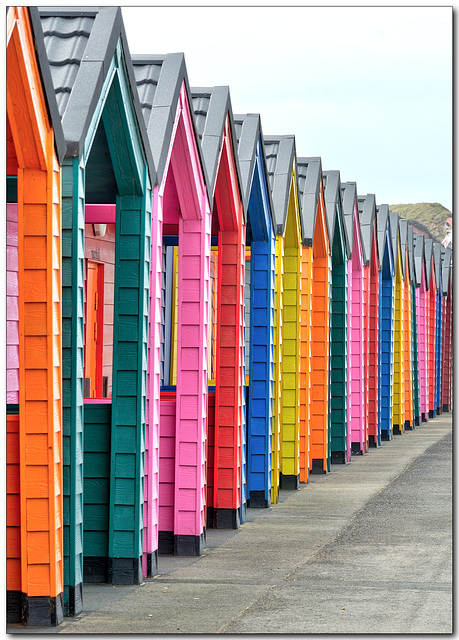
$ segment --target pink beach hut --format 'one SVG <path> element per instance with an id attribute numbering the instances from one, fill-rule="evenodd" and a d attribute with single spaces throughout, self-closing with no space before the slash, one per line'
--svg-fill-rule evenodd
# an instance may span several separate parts
<path id="1" fill-rule="evenodd" d="M 351 242 L 351 253 L 348 264 L 348 407 L 348 455 L 350 460 L 350 453 L 361 454 L 365 453 L 365 412 L 364 361 L 365 350 L 364 333 L 365 324 L 363 254 L 358 209 L 357 187 L 355 182 L 342 183 L 343 209 L 346 226 Z"/>
<path id="2" fill-rule="evenodd" d="M 143 574 L 149 577 L 156 573 L 156 552 L 180 555 L 201 555 L 204 546 L 207 397 L 207 358 L 209 303 L 208 299 L 211 237 L 211 215 L 205 177 L 195 125 L 184 55 L 180 54 L 132 56 L 137 87 L 157 173 L 158 185 L 153 192 L 153 218 L 151 264 L 151 291 L 147 404 L 143 558 Z M 173 295 L 166 296 L 164 291 L 173 291 Z"/>
<path id="3" fill-rule="evenodd" d="M 427 388 L 427 344 L 426 311 L 426 272 L 424 254 L 424 236 L 420 234 L 413 234 L 414 244 L 414 257 L 416 284 L 416 310 L 417 332 L 418 365 L 419 369 L 419 384 L 420 406 L 421 421 L 426 422 L 428 418 Z"/>

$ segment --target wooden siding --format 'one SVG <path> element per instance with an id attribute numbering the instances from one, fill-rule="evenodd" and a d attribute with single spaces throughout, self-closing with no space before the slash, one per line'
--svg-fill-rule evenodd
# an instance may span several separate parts
<path id="1" fill-rule="evenodd" d="M 387 232 L 386 237 L 380 283 L 379 348 L 379 408 L 380 430 L 382 440 L 390 440 L 392 436 L 392 391 L 393 369 L 393 345 L 394 323 L 394 283 L 389 255 L 390 247 L 390 241 Z"/>
<path id="2" fill-rule="evenodd" d="M 425 276 L 424 269 L 422 269 L 421 284 L 416 290 L 417 330 L 417 346 L 419 362 L 419 377 L 420 399 L 420 406 L 421 420 L 428 419 L 427 390 L 428 383 L 427 378 L 427 316 L 425 280 Z"/>
<path id="3" fill-rule="evenodd" d="M 49 118 L 35 51 L 27 7 L 11 7 L 7 15 L 7 66 L 6 103 L 12 144 L 17 161 L 17 199 L 18 303 L 17 307 L 19 356 L 19 498 L 15 497 L 20 535 L 14 543 L 16 560 L 20 557 L 20 589 L 26 597 L 41 596 L 59 597 L 63 589 L 62 477 L 62 430 L 61 339 L 61 174 L 54 148 L 54 135 Z M 16 552 L 18 542 L 20 546 L 20 556 Z"/>
<path id="4" fill-rule="evenodd" d="M 350 387 L 349 395 L 350 407 L 350 417 L 349 432 L 351 443 L 351 451 L 355 453 L 365 453 L 365 360 L 366 350 L 365 333 L 366 319 L 365 310 L 364 270 L 362 254 L 357 245 L 353 250 L 351 280 L 349 288 L 349 332 L 348 336 L 349 352 L 348 362 Z M 357 228 L 354 224 L 354 234 Z"/>
<path id="5" fill-rule="evenodd" d="M 326 227 L 322 188 L 319 195 L 319 202 L 315 226 L 313 244 L 312 285 L 311 351 L 311 406 L 310 429 L 310 470 L 329 471 L 328 422 L 328 382 L 329 360 L 329 310 L 330 288 L 330 254 L 328 237 Z"/>
<path id="6" fill-rule="evenodd" d="M 393 374 L 392 397 L 392 421 L 393 427 L 397 427 L 402 434 L 404 431 L 404 305 L 403 292 L 404 288 L 400 254 L 401 254 L 399 238 L 398 241 L 397 263 L 395 271 L 395 293 L 393 347 Z"/>
<path id="7" fill-rule="evenodd" d="M 303 245 L 302 250 L 301 293 L 300 354 L 300 482 L 307 482 L 310 463 L 310 447 L 311 371 L 311 349 L 312 289 L 312 247 Z"/>
<path id="8" fill-rule="evenodd" d="M 372 438 L 374 446 L 380 446 L 378 394 L 378 368 L 379 346 L 379 275 L 377 255 L 376 228 L 375 222 L 372 243 L 372 252 L 370 265 L 369 320 L 369 348 L 368 393 L 368 436 Z"/>
<path id="9" fill-rule="evenodd" d="M 435 353 L 436 331 L 436 300 L 437 296 L 436 291 L 435 272 L 432 259 L 430 286 L 426 292 L 427 302 L 426 308 L 427 312 L 426 320 L 427 342 L 427 370 L 428 392 L 427 398 L 428 412 L 428 417 L 434 417 L 435 405 Z"/>
<path id="10" fill-rule="evenodd" d="M 273 383 L 273 412 L 272 435 L 272 449 L 271 500 L 272 504 L 277 504 L 280 484 L 282 433 L 281 429 L 282 423 L 282 357 L 283 349 L 282 345 L 283 335 L 283 314 L 284 284 L 283 280 L 284 262 L 284 238 L 277 234 L 276 239 L 275 268 L 275 287 L 274 306 L 275 310 L 274 323 L 274 349 L 273 362 L 274 366 Z"/>
<path id="11" fill-rule="evenodd" d="M 22 591 L 21 574 L 21 542 L 20 481 L 20 453 L 19 430 L 19 415 L 6 415 L 6 422 L 6 587 L 7 591 Z"/>
<path id="12" fill-rule="evenodd" d="M 6 208 L 6 237 L 7 243 L 6 266 L 7 270 L 6 275 L 6 335 L 7 339 L 6 358 L 7 363 L 6 380 L 6 404 L 19 404 L 19 326 L 18 303 L 18 222 L 17 215 L 18 209 L 17 204 L 7 203 Z"/>
<path id="13" fill-rule="evenodd" d="M 405 254 L 405 277 L 403 289 L 404 305 L 403 310 L 404 322 L 403 339 L 404 343 L 403 350 L 404 365 L 403 369 L 404 373 L 404 423 L 405 427 L 413 427 L 414 423 L 413 400 L 413 372 L 412 351 L 411 347 L 412 341 L 411 302 L 411 286 L 409 274 L 408 249 Z"/>
<path id="14" fill-rule="evenodd" d="M 412 371 L 412 383 L 413 405 L 413 418 L 414 422 L 413 427 L 421 424 L 420 401 L 419 361 L 418 344 L 417 331 L 418 333 L 418 323 L 417 319 L 418 311 L 416 307 L 417 302 L 416 289 L 414 282 L 411 285 L 411 337 Z"/>
<path id="15" fill-rule="evenodd" d="M 442 363 L 442 378 L 441 399 L 443 411 L 450 411 L 451 408 L 452 366 L 452 300 L 451 275 L 448 287 L 448 295 L 443 298 L 442 327 L 442 350 L 443 354 Z"/>

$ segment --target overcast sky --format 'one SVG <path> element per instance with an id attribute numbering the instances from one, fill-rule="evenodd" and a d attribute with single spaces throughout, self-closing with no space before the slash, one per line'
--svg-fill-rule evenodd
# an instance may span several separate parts
<path id="1" fill-rule="evenodd" d="M 260 113 L 264 135 L 295 134 L 297 156 L 321 156 L 324 170 L 340 169 L 342 181 L 357 181 L 358 194 L 375 193 L 378 204 L 437 202 L 452 210 L 452 9 L 447 7 L 123 7 L 123 16 L 131 53 L 160 54 L 184 51 L 190 86 L 230 85 L 233 113 Z"/>

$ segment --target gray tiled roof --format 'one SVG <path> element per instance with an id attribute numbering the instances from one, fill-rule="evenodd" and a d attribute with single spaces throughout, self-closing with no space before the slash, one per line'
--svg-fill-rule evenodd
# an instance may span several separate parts
<path id="1" fill-rule="evenodd" d="M 452 251 L 448 248 L 442 250 L 442 290 L 443 296 L 448 295 L 449 283 L 451 273 L 451 269 Z"/>
<path id="2" fill-rule="evenodd" d="M 440 242 L 433 242 L 433 255 L 435 267 L 436 284 L 437 290 L 437 295 L 441 290 L 442 285 L 441 280 L 442 273 L 441 254 L 441 250 L 442 246 Z"/>
<path id="3" fill-rule="evenodd" d="M 376 207 L 376 218 L 378 241 L 378 249 L 380 269 L 381 270 L 383 263 L 384 252 L 384 248 L 386 237 L 386 230 L 389 223 L 389 207 L 387 204 L 383 204 Z M 389 248 L 393 257 L 392 245 L 390 242 Z M 394 265 L 394 262 L 392 257 L 392 261 Z M 389 233 L 390 236 L 390 230 Z"/>
<path id="4" fill-rule="evenodd" d="M 315 225 L 319 201 L 320 188 L 322 179 L 322 166 L 320 157 L 299 157 L 297 163 L 298 195 L 299 199 L 302 236 L 302 244 L 305 246 L 312 246 L 313 242 Z M 325 217 L 327 224 L 327 215 Z"/>
<path id="5" fill-rule="evenodd" d="M 272 191 L 273 217 L 276 235 L 284 235 L 287 217 L 291 180 L 296 153 L 295 144 L 295 139 L 293 135 L 285 135 L 283 136 L 264 136 L 264 148 L 266 159 L 266 164 L 269 177 L 269 183 Z"/>
<path id="6" fill-rule="evenodd" d="M 389 210 L 389 215 L 390 231 L 394 261 L 394 273 L 396 273 L 397 267 L 398 258 L 399 238 L 399 217 L 398 213 Z"/>
<path id="7" fill-rule="evenodd" d="M 156 184 L 156 175 L 135 85 L 135 80 L 120 7 L 61 7 L 39 7 L 39 13 L 50 70 L 65 139 L 67 156 L 80 156 L 100 98 L 103 85 L 115 56 L 117 44 L 121 41 L 124 63 L 140 134 L 148 164 L 152 184 Z M 119 61 L 120 69 L 124 64 Z"/>
<path id="8" fill-rule="evenodd" d="M 358 207 L 363 257 L 365 265 L 369 265 L 371 260 L 373 226 L 375 222 L 376 202 L 375 194 L 368 194 L 365 196 L 357 196 Z"/>
<path id="9" fill-rule="evenodd" d="M 340 172 L 337 170 L 330 170 L 328 171 L 323 171 L 322 175 L 326 216 L 329 233 L 330 246 L 332 246 L 334 237 L 336 216 L 341 216 L 343 227 L 345 227 L 345 222 L 343 219 L 343 210 L 341 198 L 341 191 Z M 349 246 L 346 229 L 344 229 L 344 241 L 346 249 L 346 256 L 349 257 Z"/>
<path id="10" fill-rule="evenodd" d="M 261 124 L 261 119 L 259 114 L 234 114 L 234 124 L 238 146 L 238 156 L 242 187 L 244 205 L 247 212 L 249 202 L 258 144 L 261 140 L 261 147 L 262 161 L 267 183 L 267 191 L 271 217 L 273 211 L 271 191 L 268 180 L 268 173 L 266 159 L 264 151 L 263 136 Z"/>
<path id="11" fill-rule="evenodd" d="M 163 55 L 133 55 L 132 60 L 139 98 L 158 177 L 158 183 L 162 183 L 166 163 L 182 84 L 185 83 L 189 104 L 196 137 L 197 133 L 184 54 L 179 52 Z M 198 141 L 197 147 L 201 158 L 201 163 L 207 183 L 207 178 L 202 157 L 201 145 Z"/>
<path id="12" fill-rule="evenodd" d="M 430 290 L 431 273 L 431 269 L 433 257 L 433 240 L 429 238 L 426 238 L 424 244 L 424 250 L 426 269 L 426 288 Z"/>
<path id="13" fill-rule="evenodd" d="M 242 200 L 242 186 L 237 148 L 237 141 L 232 110 L 229 87 L 224 85 L 214 87 L 191 87 L 192 104 L 198 136 L 200 140 L 203 159 L 207 174 L 207 182 L 209 202 L 212 208 L 220 156 L 223 140 L 224 128 L 226 119 L 228 115 L 231 131 L 233 152 L 238 180 L 238 184 Z M 246 210 L 244 205 L 244 216 L 246 219 Z"/>
<path id="14" fill-rule="evenodd" d="M 38 8 L 30 6 L 28 8 L 34 38 L 34 42 L 37 53 L 37 58 L 46 99 L 54 133 L 54 142 L 58 159 L 61 164 L 65 154 L 66 145 L 57 101 L 52 79 L 49 61 L 46 52 L 44 38 Z"/>
<path id="15" fill-rule="evenodd" d="M 423 268 L 425 274 L 424 248 L 425 250 L 424 244 L 425 240 L 423 235 L 419 234 L 413 233 L 414 251 L 414 262 L 416 282 L 416 287 L 420 287 L 422 279 L 422 274 Z"/>

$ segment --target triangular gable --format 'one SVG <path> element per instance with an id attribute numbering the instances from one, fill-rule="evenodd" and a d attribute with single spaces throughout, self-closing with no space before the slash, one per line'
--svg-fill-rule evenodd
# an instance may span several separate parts
<path id="1" fill-rule="evenodd" d="M 327 224 L 329 231 L 329 237 L 330 245 L 332 246 L 335 228 L 335 216 L 341 216 L 343 228 L 344 242 L 346 249 L 346 255 L 349 256 L 349 245 L 341 197 L 341 191 L 340 172 L 336 170 L 330 170 L 322 172 L 325 208 L 327 220 Z"/>
<path id="2" fill-rule="evenodd" d="M 424 270 L 424 278 L 426 282 L 425 248 L 425 239 L 423 235 L 413 233 L 414 249 L 414 262 L 416 282 L 416 287 L 420 287 L 422 280 L 422 274 Z"/>
<path id="3" fill-rule="evenodd" d="M 165 55 L 132 55 L 132 61 L 140 103 L 143 114 L 158 178 L 158 184 L 162 183 L 170 146 L 180 95 L 184 84 L 189 108 L 189 112 L 196 140 L 198 139 L 190 88 L 184 54 L 179 52 Z M 205 166 L 202 157 L 201 144 L 196 145 L 201 162 L 201 167 L 207 182 Z"/>
<path id="4" fill-rule="evenodd" d="M 398 213 L 389 210 L 389 219 L 390 231 L 394 261 L 395 274 L 396 272 L 399 258 L 402 258 L 399 255 L 399 250 L 400 246 L 399 241 L 399 217 Z"/>
<path id="5" fill-rule="evenodd" d="M 449 284 L 451 269 L 452 251 L 448 248 L 442 250 L 442 290 L 443 296 L 447 296 L 449 292 Z"/>
<path id="6" fill-rule="evenodd" d="M 263 136 L 260 116 L 257 114 L 234 114 L 234 123 L 238 146 L 238 155 L 243 197 L 244 209 L 249 213 L 249 202 L 251 197 L 252 185 L 256 169 L 257 161 L 261 163 L 262 170 L 264 174 L 266 183 L 266 192 L 268 200 L 269 214 L 273 223 L 273 209 L 271 189 L 268 186 L 268 174 L 263 141 Z M 255 220 L 251 220 L 251 225 L 253 230 Z"/>
<path id="7" fill-rule="evenodd" d="M 410 279 L 412 284 L 416 284 L 416 279 L 414 263 L 414 238 L 413 225 L 408 224 L 407 237 L 408 255 L 409 261 Z"/>
<path id="8" fill-rule="evenodd" d="M 402 263 L 402 268 L 403 278 L 406 279 L 406 278 L 410 279 L 410 274 L 408 268 L 408 273 L 405 272 L 406 260 L 406 253 L 408 250 L 407 241 L 408 243 L 408 220 L 400 218 L 399 222 L 400 240 L 400 244 Z"/>
<path id="9" fill-rule="evenodd" d="M 425 239 L 424 248 L 425 255 L 426 275 L 426 289 L 430 289 L 433 258 L 433 240 L 429 238 Z"/>
<path id="10" fill-rule="evenodd" d="M 136 118 L 136 125 L 140 132 L 140 138 L 147 161 L 151 184 L 156 184 L 154 164 L 147 138 L 144 121 L 137 95 L 137 91 L 133 90 L 136 85 L 120 7 L 58 7 L 38 9 L 43 33 L 46 52 L 49 61 L 52 81 L 57 100 L 58 109 L 62 122 L 67 157 L 82 157 L 84 153 L 88 153 L 88 141 L 101 107 L 100 100 L 102 90 L 111 80 L 115 65 L 125 70 L 127 81 L 131 89 L 132 104 Z"/>
<path id="11" fill-rule="evenodd" d="M 201 142 L 204 164 L 206 170 L 209 201 L 212 209 L 219 164 L 224 137 L 226 123 L 228 118 L 231 137 L 232 150 L 236 169 L 239 193 L 242 201 L 242 184 L 238 159 L 236 133 L 234 127 L 234 122 L 229 89 L 227 85 L 206 88 L 198 87 L 192 87 L 191 92 L 197 132 Z M 246 221 L 246 209 L 243 205 L 244 218 Z"/>
<path id="12" fill-rule="evenodd" d="M 355 182 L 346 182 L 341 184 L 341 192 L 343 207 L 343 212 L 346 241 L 348 244 L 349 249 L 348 254 L 348 258 L 352 257 L 354 245 L 354 217 L 357 198 L 357 186 Z"/>
<path id="13" fill-rule="evenodd" d="M 433 242 L 433 255 L 435 267 L 436 281 L 437 293 L 439 293 L 442 287 L 441 280 L 442 275 L 441 252 L 442 245 L 438 242 Z"/>
<path id="14" fill-rule="evenodd" d="M 300 214 L 302 233 L 302 242 L 304 246 L 313 246 L 313 241 L 319 201 L 320 190 L 323 189 L 322 180 L 322 171 L 321 158 L 317 157 L 313 158 L 308 158 L 302 157 L 298 159 L 297 169 L 298 173 L 298 189 L 300 205 Z M 327 235 L 329 232 L 327 221 L 327 216 L 325 216 L 325 223 L 327 227 Z"/>
<path id="15" fill-rule="evenodd" d="M 383 204 L 376 207 L 376 219 L 378 239 L 378 252 L 380 260 L 378 265 L 381 271 L 383 267 L 384 257 L 384 252 L 387 246 L 390 267 L 392 276 L 394 276 L 394 268 L 395 262 L 393 256 L 389 225 L 389 208 L 387 204 Z"/>
<path id="16" fill-rule="evenodd" d="M 368 194 L 365 196 L 357 196 L 358 203 L 360 227 L 361 233 L 364 262 L 365 265 L 369 265 L 371 260 L 373 227 L 375 219 L 376 205 L 375 194 Z"/>
<path id="17" fill-rule="evenodd" d="M 294 136 L 264 136 L 264 147 L 270 186 L 272 191 L 273 215 L 276 235 L 284 235 L 286 226 L 292 176 L 294 168 L 296 153 Z"/>

